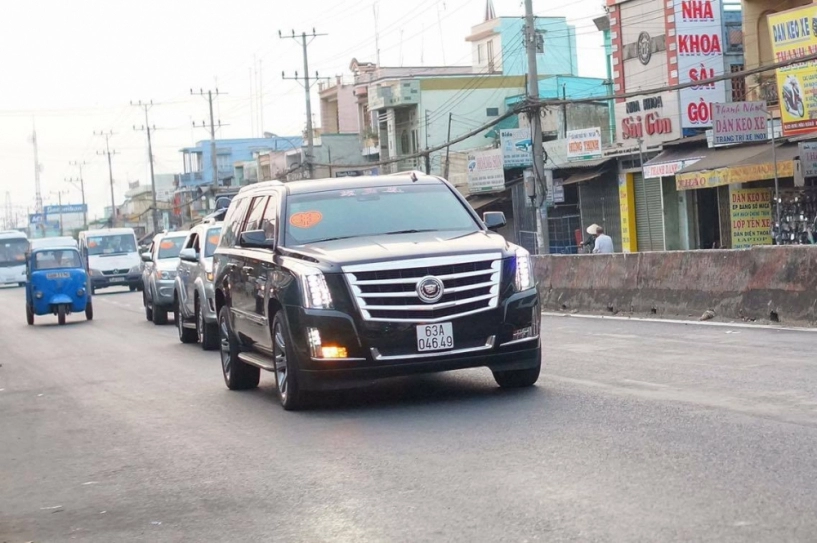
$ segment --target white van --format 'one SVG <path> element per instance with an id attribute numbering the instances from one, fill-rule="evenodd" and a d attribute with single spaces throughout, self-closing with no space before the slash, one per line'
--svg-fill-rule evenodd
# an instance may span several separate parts
<path id="1" fill-rule="evenodd" d="M 115 286 L 128 286 L 131 291 L 141 290 L 141 259 L 138 252 L 136 235 L 132 228 L 113 228 L 107 229 L 82 231 L 79 235 L 79 248 L 87 264 L 93 290 Z"/>
<path id="2" fill-rule="evenodd" d="M 25 234 L 16 230 L 7 230 L 5 231 L 0 231 L 0 285 L 11 284 L 16 284 L 19 286 L 25 286 L 26 278 L 26 254 L 29 249 L 29 242 Z"/>
<path id="3" fill-rule="evenodd" d="M 78 244 L 76 240 L 69 236 L 62 236 L 58 237 L 40 238 L 30 240 L 30 249 L 32 250 L 40 248 L 59 247 L 69 247 L 78 248 Z"/>

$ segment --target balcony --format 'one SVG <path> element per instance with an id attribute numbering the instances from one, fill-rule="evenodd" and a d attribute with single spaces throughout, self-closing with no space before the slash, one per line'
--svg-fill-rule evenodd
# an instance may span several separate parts
<path id="1" fill-rule="evenodd" d="M 370 111 L 407 106 L 415 105 L 419 103 L 420 93 L 420 83 L 416 80 L 400 80 L 387 85 L 379 85 L 371 88 L 368 97 L 368 106 Z"/>
<path id="2" fill-rule="evenodd" d="M 179 175 L 179 181 L 180 187 L 187 186 L 194 186 L 203 184 L 203 172 L 190 172 L 184 173 Z"/>

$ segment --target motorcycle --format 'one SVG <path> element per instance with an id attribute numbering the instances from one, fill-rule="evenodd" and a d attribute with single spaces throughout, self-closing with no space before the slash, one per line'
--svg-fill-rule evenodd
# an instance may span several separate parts
<path id="1" fill-rule="evenodd" d="M 805 112 L 804 110 L 804 106 L 799 85 L 793 84 L 785 84 L 783 87 L 783 97 L 786 108 L 789 113 L 800 118 L 804 117 Z"/>

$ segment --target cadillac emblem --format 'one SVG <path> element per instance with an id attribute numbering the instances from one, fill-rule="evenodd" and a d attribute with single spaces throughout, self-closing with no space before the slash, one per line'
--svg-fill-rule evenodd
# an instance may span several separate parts
<path id="1" fill-rule="evenodd" d="M 652 53 L 652 44 L 650 35 L 646 32 L 641 32 L 638 37 L 636 45 L 638 58 L 641 63 L 646 66 L 650 61 Z"/>
<path id="2" fill-rule="evenodd" d="M 444 286 L 442 280 L 432 276 L 427 276 L 418 281 L 416 288 L 416 292 L 420 300 L 425 303 L 432 304 L 438 302 L 442 297 L 444 293 Z"/>

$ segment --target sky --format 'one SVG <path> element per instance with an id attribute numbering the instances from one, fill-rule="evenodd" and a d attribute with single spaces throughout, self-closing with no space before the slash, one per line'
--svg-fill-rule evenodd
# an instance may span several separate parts
<path id="1" fill-rule="evenodd" d="M 34 157 L 30 138 L 34 125 L 38 134 L 43 204 L 56 204 L 61 191 L 63 204 L 81 202 L 80 190 L 67 181 L 80 173 L 70 162 L 82 162 L 90 218 L 101 215 L 110 198 L 104 139 L 93 132 L 112 131 L 114 194 L 119 205 L 130 182 L 150 183 L 145 131 L 145 111 L 130 102 L 154 102 L 149 111 L 156 174 L 182 172 L 181 148 L 209 138 L 209 131 L 191 125 L 208 120 L 208 101 L 189 92 L 219 88 L 214 117 L 222 123 L 217 138 L 260 137 L 263 130 L 283 136 L 301 134 L 305 124 L 304 90 L 297 81 L 283 80 L 280 73 L 304 73 L 300 43 L 278 37 L 278 31 L 323 33 L 309 45 L 310 72 L 324 77 L 349 76 L 350 59 L 376 60 L 375 5 L 381 62 L 383 66 L 440 65 L 468 65 L 471 61 L 470 45 L 463 40 L 484 17 L 485 0 L 301 0 L 293 3 L 280 0 L 139 0 L 34 0 L 6 4 L 0 24 L 0 154 L 4 164 L 0 178 L 0 203 L 9 192 L 15 214 L 23 215 L 34 208 Z M 604 13 L 602 0 L 578 0 L 568 3 L 534 0 L 534 13 L 540 16 L 565 16 L 576 28 L 580 76 L 606 77 L 602 38 L 592 21 Z M 523 16 L 523 0 L 492 0 L 498 16 Z M 318 100 L 313 98 L 313 116 L 319 124 Z M 250 95 L 263 97 L 261 109 Z M 254 121 L 263 109 L 263 121 Z"/>

